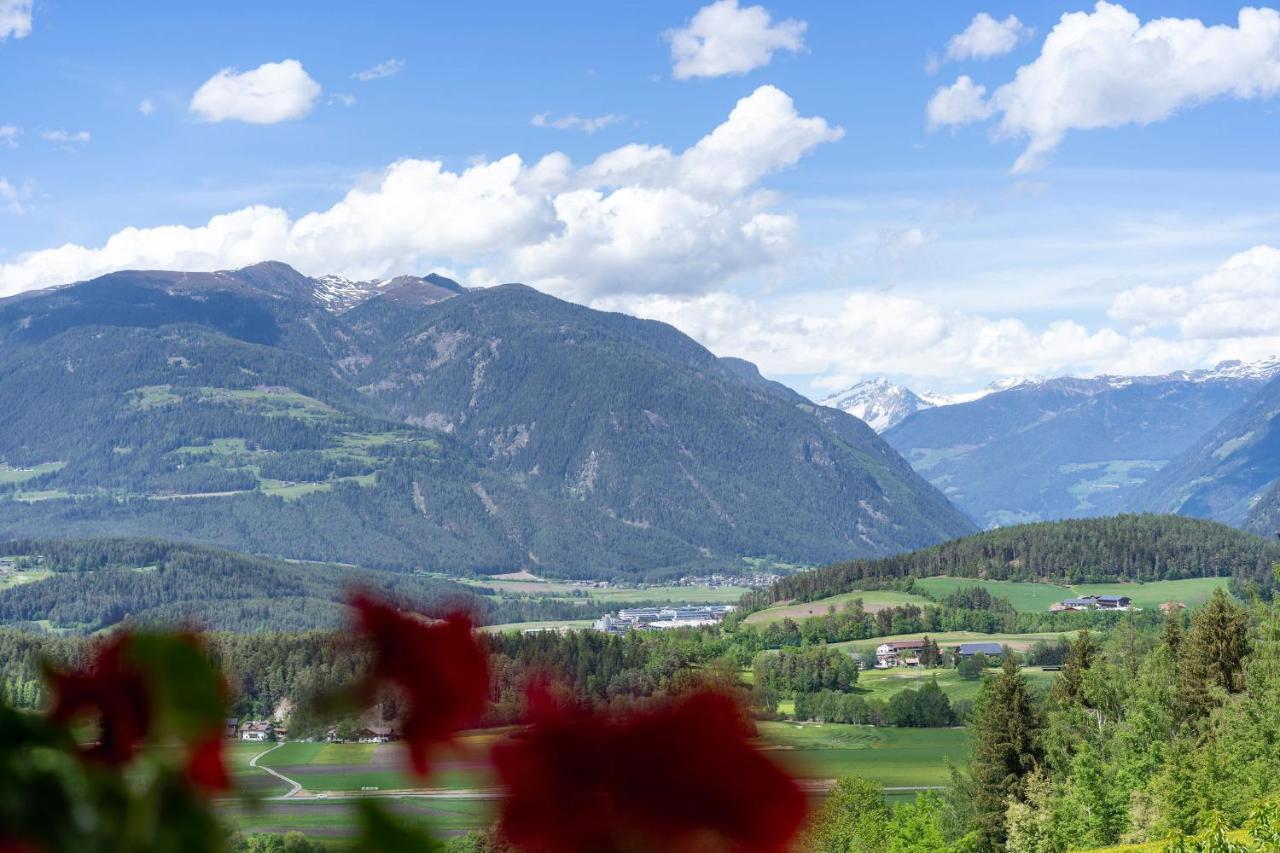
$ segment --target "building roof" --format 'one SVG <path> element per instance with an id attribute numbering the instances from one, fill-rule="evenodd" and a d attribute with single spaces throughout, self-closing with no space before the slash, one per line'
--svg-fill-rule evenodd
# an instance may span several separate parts
<path id="1" fill-rule="evenodd" d="M 922 640 L 910 640 L 906 641 L 895 641 L 885 644 L 894 650 L 915 649 L 922 648 L 924 644 Z"/>
<path id="2" fill-rule="evenodd" d="M 1128 596 L 1116 595 L 1100 595 L 1096 597 L 1098 601 L 1107 602 L 1118 602 L 1130 600 Z"/>
<path id="3" fill-rule="evenodd" d="M 973 655 L 980 653 L 986 655 L 999 655 L 1003 654 L 1003 648 L 1000 643 L 988 642 L 974 642 L 972 643 L 962 643 L 959 648 L 959 653 L 963 656 Z"/>
<path id="4" fill-rule="evenodd" d="M 1085 597 L 1081 598 L 1075 598 L 1067 599 L 1062 602 L 1063 606 L 1076 607 L 1090 607 L 1096 605 L 1096 600 L 1092 597 Z"/>

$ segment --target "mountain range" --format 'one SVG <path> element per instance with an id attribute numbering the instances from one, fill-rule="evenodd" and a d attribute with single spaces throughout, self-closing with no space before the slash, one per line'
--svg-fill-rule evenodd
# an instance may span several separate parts
<path id="1" fill-rule="evenodd" d="M 898 552 L 968 533 L 974 524 L 866 425 L 843 411 L 813 404 L 740 360 L 719 358 L 670 326 L 570 304 L 517 284 L 470 290 L 438 275 L 367 281 L 308 277 L 279 262 L 202 274 L 132 270 L 0 301 L 0 536 L 146 535 L 229 546 L 253 553 L 399 569 L 482 572 L 530 569 L 547 574 L 657 576 L 759 560 L 804 564 Z"/>
<path id="2" fill-rule="evenodd" d="M 881 418 L 883 436 L 920 472 L 983 526 L 1131 511 L 1177 511 L 1240 525 L 1262 489 L 1279 475 L 1268 463 L 1239 455 L 1230 465 L 1209 469 L 1208 460 L 1221 459 L 1223 444 L 1242 434 L 1261 435 L 1245 409 L 1280 372 L 1280 362 L 1273 360 L 1257 363 L 1225 362 L 1214 368 L 1155 376 L 1064 377 L 1014 380 L 1005 387 L 995 386 L 958 401 L 931 395 L 917 398 L 931 403 L 899 418 Z M 910 390 L 882 381 L 863 384 L 859 407 L 882 416 L 909 398 Z M 1271 410 L 1261 401 L 1255 419 Z M 1216 444 L 1209 435 L 1217 428 L 1223 431 Z"/>

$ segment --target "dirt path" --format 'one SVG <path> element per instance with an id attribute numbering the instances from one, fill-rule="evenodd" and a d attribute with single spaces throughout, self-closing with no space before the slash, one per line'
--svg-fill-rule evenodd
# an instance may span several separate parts
<path id="1" fill-rule="evenodd" d="M 290 791 L 269 799 L 281 800 L 293 797 L 302 790 L 302 785 L 294 780 L 287 777 L 270 767 L 258 764 L 258 760 L 285 744 L 281 742 L 252 757 L 249 762 L 249 766 L 266 772 L 290 786 Z"/>

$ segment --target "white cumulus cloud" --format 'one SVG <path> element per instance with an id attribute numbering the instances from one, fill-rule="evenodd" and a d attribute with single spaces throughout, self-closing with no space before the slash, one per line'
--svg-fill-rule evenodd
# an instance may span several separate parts
<path id="1" fill-rule="evenodd" d="M 1038 58 L 1018 70 L 1013 80 L 996 89 L 989 100 L 991 111 L 956 112 L 956 117 L 975 122 L 998 112 L 1002 134 L 1028 140 L 1027 148 L 1014 164 L 1015 173 L 1039 167 L 1070 131 L 1143 125 L 1164 120 L 1181 110 L 1223 98 L 1260 99 L 1280 94 L 1280 10 L 1248 7 L 1239 10 L 1236 26 L 1206 24 L 1195 18 L 1160 18 L 1144 23 L 1121 5 L 1099 1 L 1092 12 L 1065 13 L 1046 38 Z"/>
<path id="2" fill-rule="evenodd" d="M 946 58 L 950 60 L 986 59 L 1010 53 L 1023 40 L 1030 37 L 1033 33 L 1013 14 L 1000 21 L 984 11 L 976 15 L 964 31 L 952 37 L 947 44 Z"/>
<path id="3" fill-rule="evenodd" d="M 287 59 L 280 62 L 266 63 L 253 70 L 240 73 L 231 68 L 223 69 L 208 80 L 194 93 L 188 109 L 204 121 L 214 122 L 233 120 L 257 124 L 271 124 L 304 117 L 310 112 L 321 91 L 321 86 L 309 76 L 299 61 Z"/>
<path id="4" fill-rule="evenodd" d="M 18 144 L 17 140 L 21 133 L 21 129 L 14 125 L 0 125 L 0 145 L 9 148 L 17 148 Z"/>
<path id="5" fill-rule="evenodd" d="M 968 75 L 962 75 L 950 86 L 942 86 L 937 89 L 925 108 L 929 128 L 934 129 L 945 126 L 958 126 L 985 119 L 992 115 L 993 107 L 986 97 L 986 87 L 976 84 Z"/>
<path id="6" fill-rule="evenodd" d="M 218 269 L 274 258 L 310 272 L 370 277 L 435 266 L 453 268 L 475 283 L 517 279 L 572 298 L 635 292 L 705 293 L 739 272 L 775 263 L 791 246 L 796 223 L 758 183 L 768 174 L 791 165 L 816 146 L 840 138 L 843 132 L 820 118 L 799 116 L 789 96 L 766 85 L 739 101 L 723 124 L 679 154 L 659 146 L 629 145 L 603 154 L 592 163 L 576 167 L 565 154 L 553 153 L 530 165 L 514 154 L 454 172 L 435 160 L 407 159 L 390 165 L 375 181 L 364 183 L 332 206 L 294 218 L 281 209 L 256 205 L 210 219 L 205 225 L 122 229 L 97 247 L 67 245 L 28 253 L 0 267 L 0 295 L 78 280 L 121 268 Z"/>
<path id="7" fill-rule="evenodd" d="M 144 98 L 139 104 L 138 111 L 144 116 L 151 116 L 155 111 L 156 107 L 153 101 L 148 98 Z"/>
<path id="8" fill-rule="evenodd" d="M 791 19 L 774 23 L 771 14 L 762 6 L 739 7 L 737 0 L 717 0 L 697 11 L 686 27 L 667 31 L 663 36 L 670 42 L 674 76 L 678 79 L 742 74 L 769 63 L 774 52 L 781 50 L 798 52 L 804 49 L 803 36 L 807 26 L 805 22 Z"/>
<path id="9" fill-rule="evenodd" d="M 32 20 L 33 0 L 0 0 L 0 43 L 10 37 L 17 38 L 22 38 L 30 34 L 32 27 Z"/>
<path id="10" fill-rule="evenodd" d="M 1146 285 L 1124 291 L 1113 300 L 1109 313 L 1112 319 L 1144 329 L 1172 328 L 1184 339 L 1219 341 L 1231 339 L 1280 336 L 1280 249 L 1267 245 L 1259 245 L 1233 256 L 1213 271 L 1186 285 L 1159 287 Z"/>

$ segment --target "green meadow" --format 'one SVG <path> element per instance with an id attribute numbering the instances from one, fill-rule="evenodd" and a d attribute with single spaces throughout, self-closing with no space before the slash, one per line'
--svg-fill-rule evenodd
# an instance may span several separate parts
<path id="1" fill-rule="evenodd" d="M 807 603 L 784 603 L 753 613 L 744 620 L 747 624 L 769 623 L 788 618 L 796 620 L 829 614 L 831 608 L 842 609 L 847 603 L 857 600 L 862 600 L 864 609 L 870 612 L 906 604 L 928 605 L 933 603 L 927 597 L 891 590 L 852 591 Z"/>
<path id="2" fill-rule="evenodd" d="M 997 581 L 967 578 L 945 577 L 931 577 L 916 580 L 913 588 L 938 599 L 961 588 L 982 587 L 994 596 L 1007 598 L 1017 611 L 1045 611 L 1053 604 L 1072 597 L 1110 594 L 1130 596 L 1134 608 L 1154 608 L 1165 602 L 1181 602 L 1193 608 L 1207 601 L 1217 588 L 1227 589 L 1229 578 L 1214 577 L 1146 582 L 1083 584 L 1068 586 L 1037 582 Z"/>
<path id="3" fill-rule="evenodd" d="M 768 754 L 800 778 L 817 779 L 834 779 L 848 775 L 857 775 L 890 787 L 934 786 L 946 784 L 948 780 L 948 762 L 959 764 L 967 759 L 968 735 L 964 729 L 906 729 L 834 724 L 782 722 L 761 722 L 758 726 L 762 741 L 771 746 Z"/>

